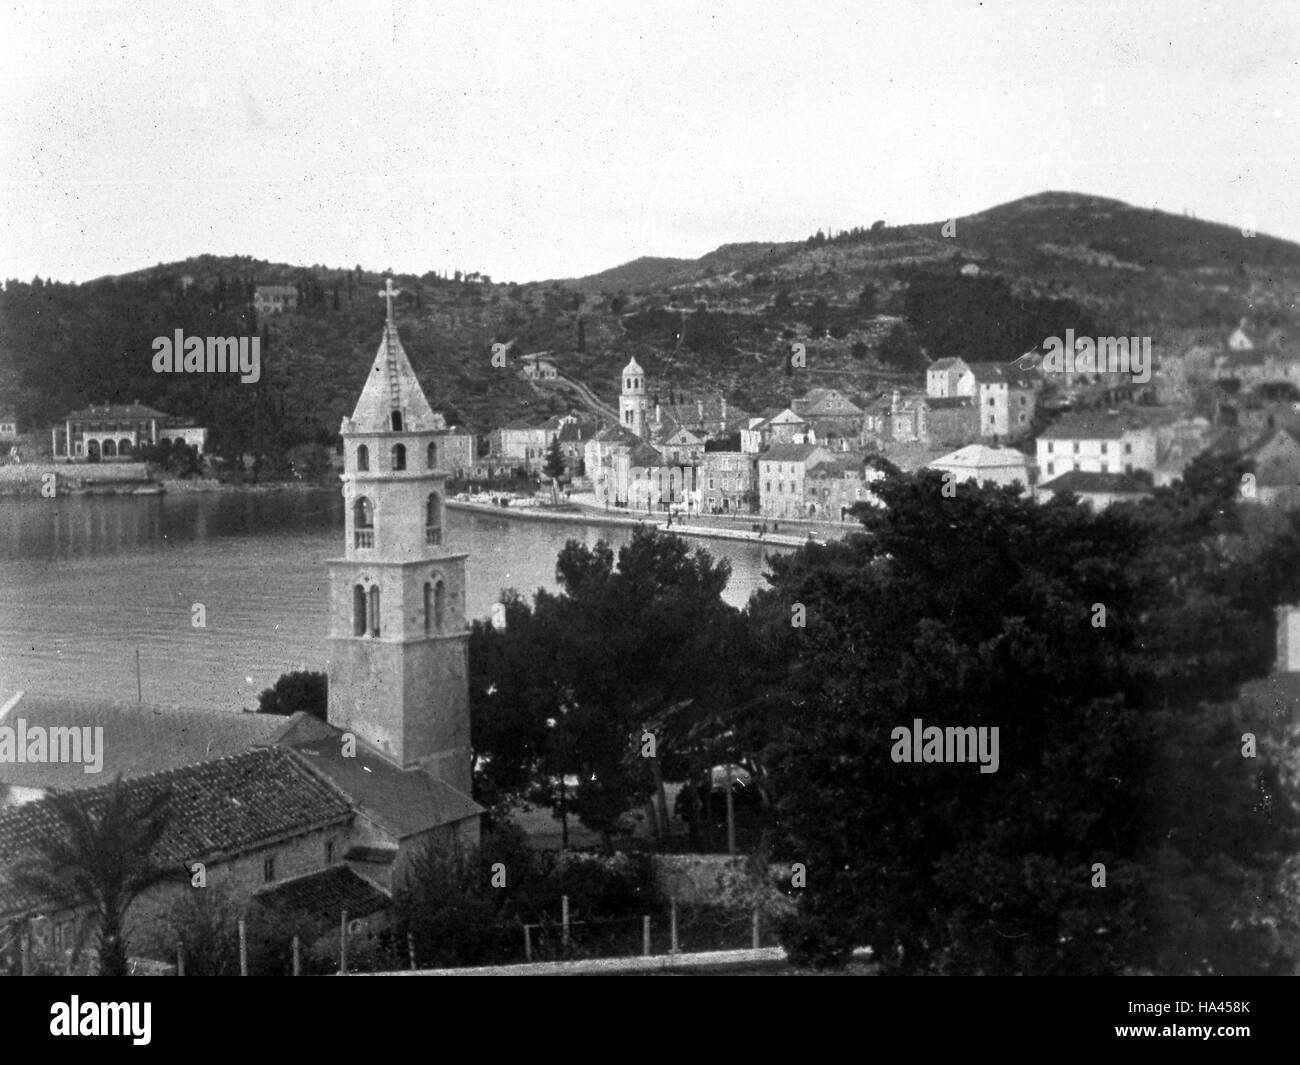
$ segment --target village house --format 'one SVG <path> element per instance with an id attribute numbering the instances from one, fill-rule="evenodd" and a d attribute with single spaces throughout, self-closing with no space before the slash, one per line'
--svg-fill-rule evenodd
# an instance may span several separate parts
<path id="1" fill-rule="evenodd" d="M 539 471 L 545 462 L 551 441 L 558 433 L 558 424 L 536 426 L 524 419 L 517 419 L 492 432 L 489 437 L 489 455 L 497 464 L 525 468 L 533 472 Z"/>
<path id="2" fill-rule="evenodd" d="M 576 477 L 584 475 L 586 471 L 586 453 L 588 445 L 599 432 L 601 427 L 599 422 L 594 418 L 578 414 L 569 414 L 559 419 L 557 436 L 561 453 L 570 475 Z"/>
<path id="3" fill-rule="evenodd" d="M 840 391 L 829 388 L 812 388 L 803 396 L 792 401 L 791 408 L 797 415 L 810 423 L 816 440 L 835 450 L 845 450 L 860 446 L 862 440 L 864 411 Z"/>
<path id="4" fill-rule="evenodd" d="M 1042 387 L 1041 375 L 1012 363 L 967 362 L 959 358 L 944 358 L 933 363 L 927 368 L 926 395 L 934 399 L 952 399 L 963 396 L 972 399 L 977 410 L 977 433 L 984 437 L 1004 438 L 1022 435 L 1030 430 L 1036 409 L 1037 393 Z"/>
<path id="5" fill-rule="evenodd" d="M 680 506 L 698 510 L 700 502 L 697 479 L 697 469 L 694 465 L 677 463 L 665 457 L 659 450 L 648 444 L 638 443 L 629 453 L 625 460 L 628 467 L 626 505 L 633 510 L 655 511 Z"/>
<path id="6" fill-rule="evenodd" d="M 1057 496 L 1068 494 L 1078 495 L 1080 501 L 1095 511 L 1103 510 L 1114 502 L 1134 502 L 1152 495 L 1152 486 L 1127 473 L 1103 473 L 1072 470 L 1038 486 L 1036 496 L 1037 502 L 1044 503 Z"/>
<path id="7" fill-rule="evenodd" d="M 803 516 L 806 478 L 808 468 L 817 462 L 835 458 L 834 453 L 814 444 L 776 444 L 758 455 L 759 510 L 764 516 L 794 518 Z"/>
<path id="8" fill-rule="evenodd" d="M 756 477 L 757 463 L 754 455 L 738 450 L 710 450 L 706 444 L 699 472 L 702 507 L 706 513 L 752 513 L 756 509 L 757 499 L 753 493 Z"/>
<path id="9" fill-rule="evenodd" d="M 259 285 L 255 287 L 253 304 L 257 315 L 277 315 L 297 308 L 298 294 L 296 287 L 291 285 Z"/>
<path id="10" fill-rule="evenodd" d="M 641 441 L 632 431 L 620 425 L 607 427 L 598 431 L 584 446 L 584 465 L 596 500 L 607 505 L 622 505 L 626 503 L 626 493 L 627 455 Z M 624 479 L 620 483 L 620 470 Z"/>
<path id="11" fill-rule="evenodd" d="M 1245 457 L 1254 464 L 1253 490 L 1242 491 L 1243 501 L 1293 509 L 1300 503 L 1300 433 L 1289 427 L 1278 427 L 1267 433 L 1245 452 Z"/>
<path id="12" fill-rule="evenodd" d="M 850 521 L 852 508 L 859 503 L 868 503 L 874 506 L 884 505 L 870 490 L 870 484 L 885 477 L 885 472 L 868 457 L 860 454 L 837 454 L 833 457 L 817 461 L 807 468 L 804 485 L 805 516 L 827 520 Z"/>
<path id="13" fill-rule="evenodd" d="M 554 362 L 546 357 L 550 352 L 540 352 L 523 355 L 520 359 L 523 375 L 530 380 L 556 380 L 558 376 L 558 371 Z"/>
<path id="14" fill-rule="evenodd" d="M 93 460 L 131 459 L 139 448 L 164 442 L 192 445 L 201 453 L 206 449 L 207 429 L 193 424 L 192 420 L 173 416 L 136 402 L 129 404 L 93 406 L 68 414 L 52 428 L 52 451 L 54 459 Z"/>
<path id="15" fill-rule="evenodd" d="M 772 407 L 756 416 L 746 419 L 746 424 L 740 429 L 742 450 L 753 455 L 775 445 L 814 443 L 811 425 L 791 409 Z"/>
<path id="16" fill-rule="evenodd" d="M 1150 424 L 1134 412 L 1113 415 L 1090 413 L 1067 414 L 1043 431 L 1037 439 L 1037 465 L 1044 483 L 1070 471 L 1113 473 L 1155 472 L 1157 464 L 1156 432 Z"/>
<path id="17" fill-rule="evenodd" d="M 1032 460 L 1022 452 L 1014 448 L 976 443 L 972 443 L 930 462 L 928 468 L 951 474 L 957 485 L 972 480 L 981 486 L 988 480 L 999 486 L 1018 486 L 1026 493 L 1033 488 L 1035 473 Z"/>
<path id="18" fill-rule="evenodd" d="M 446 429 L 435 431 L 435 451 L 438 456 L 437 465 L 457 479 L 462 479 L 470 476 L 475 468 L 477 459 L 477 440 L 472 432 L 461 426 L 453 426 Z"/>
<path id="19" fill-rule="evenodd" d="M 17 418 L 11 410 L 0 410 L 0 443 L 10 443 L 16 441 L 18 437 L 18 425 Z"/>

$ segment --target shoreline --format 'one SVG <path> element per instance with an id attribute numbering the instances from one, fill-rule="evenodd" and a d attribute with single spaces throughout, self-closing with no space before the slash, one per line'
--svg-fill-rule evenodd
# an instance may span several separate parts
<path id="1" fill-rule="evenodd" d="M 676 522 L 670 527 L 663 521 L 590 512 L 585 510 L 564 513 L 536 512 L 537 508 L 516 508 L 448 499 L 444 505 L 449 508 L 499 517 L 527 520 L 628 527 L 648 526 L 682 536 L 695 538 L 740 541 L 793 549 L 803 546 L 810 541 L 820 543 L 826 542 L 815 537 L 795 537 L 777 533 L 761 534 L 746 530 L 696 526 Z"/>

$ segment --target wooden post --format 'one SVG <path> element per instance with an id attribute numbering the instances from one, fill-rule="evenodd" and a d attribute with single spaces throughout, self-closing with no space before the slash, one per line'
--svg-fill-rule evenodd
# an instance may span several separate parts
<path id="1" fill-rule="evenodd" d="M 731 857 L 736 854 L 734 812 L 734 802 L 732 792 L 732 768 L 728 764 L 727 772 L 726 808 L 727 816 L 728 852 Z"/>
<path id="2" fill-rule="evenodd" d="M 643 915 L 643 956 L 647 957 L 651 955 L 651 917 L 648 915 Z"/>
<path id="3" fill-rule="evenodd" d="M 340 974 L 346 974 L 347 970 L 347 913 L 345 909 L 341 913 L 340 936 Z"/>
<path id="4" fill-rule="evenodd" d="M 416 960 L 415 949 L 413 932 L 408 931 L 407 936 L 407 941 L 409 966 L 412 971 L 417 969 Z"/>
<path id="5" fill-rule="evenodd" d="M 177 942 L 177 976 L 185 976 L 185 959 L 183 942 Z"/>
<path id="6" fill-rule="evenodd" d="M 675 954 L 679 953 L 677 901 L 675 897 L 670 899 L 670 953 Z"/>
<path id="7" fill-rule="evenodd" d="M 301 945 L 299 935 L 294 935 L 292 942 L 292 956 L 293 976 L 301 976 Z"/>
<path id="8" fill-rule="evenodd" d="M 238 923 L 240 963 L 240 976 L 248 976 L 247 951 L 246 928 L 245 920 L 241 918 Z"/>
<path id="9" fill-rule="evenodd" d="M 759 908 L 756 904 L 753 909 L 752 920 L 752 945 L 754 949 L 760 948 L 760 912 Z"/>
<path id="10" fill-rule="evenodd" d="M 567 950 L 570 940 L 570 924 L 569 897 L 563 894 L 562 899 L 562 940 L 564 948 Z"/>
<path id="11" fill-rule="evenodd" d="M 526 961 L 531 962 L 533 957 L 531 933 L 532 926 L 528 924 L 524 924 L 524 940 Z"/>

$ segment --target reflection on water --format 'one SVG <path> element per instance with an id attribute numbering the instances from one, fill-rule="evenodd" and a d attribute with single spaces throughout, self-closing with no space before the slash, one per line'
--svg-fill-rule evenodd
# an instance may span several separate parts
<path id="1" fill-rule="evenodd" d="M 328 559 L 342 553 L 343 501 L 337 489 L 294 491 L 0 499 L 0 693 L 16 689 L 128 699 L 136 697 L 135 654 L 139 652 L 144 700 L 233 709 L 255 705 L 256 694 L 288 669 L 325 669 L 328 652 Z M 515 520 L 449 510 L 449 543 L 467 551 L 468 609 L 473 617 L 487 617 L 502 588 L 514 587 L 530 595 L 539 587 L 555 588 L 554 560 L 566 541 L 626 543 L 629 529 Z M 725 598 L 739 606 L 762 584 L 764 548 L 740 542 L 694 541 L 716 556 L 730 559 L 733 573 Z M 192 605 L 205 606 L 207 629 L 191 628 Z"/>

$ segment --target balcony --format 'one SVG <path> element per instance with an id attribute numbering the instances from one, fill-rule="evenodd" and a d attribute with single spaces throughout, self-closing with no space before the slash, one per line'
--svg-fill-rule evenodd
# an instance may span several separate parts
<path id="1" fill-rule="evenodd" d="M 356 548 L 374 548 L 374 529 L 366 529 L 364 530 L 356 530 L 354 534 Z"/>
<path id="2" fill-rule="evenodd" d="M 442 545 L 441 526 L 426 526 L 426 546 L 438 546 Z"/>

